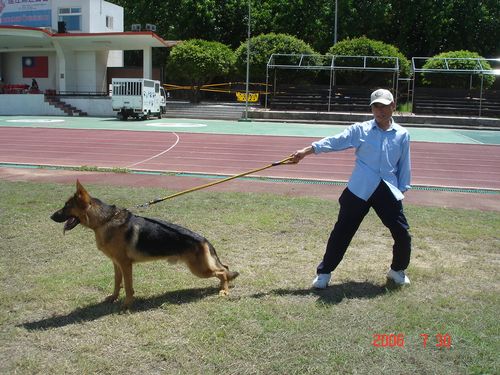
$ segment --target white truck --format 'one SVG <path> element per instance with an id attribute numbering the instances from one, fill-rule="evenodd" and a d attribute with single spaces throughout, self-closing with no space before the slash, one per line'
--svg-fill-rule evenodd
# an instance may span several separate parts
<path id="1" fill-rule="evenodd" d="M 151 116 L 155 116 L 161 118 L 162 113 L 165 113 L 166 105 L 166 95 L 164 90 L 159 81 L 141 78 L 112 78 L 112 110 L 117 112 L 117 117 L 122 120 L 127 120 L 128 117 L 147 119 Z"/>

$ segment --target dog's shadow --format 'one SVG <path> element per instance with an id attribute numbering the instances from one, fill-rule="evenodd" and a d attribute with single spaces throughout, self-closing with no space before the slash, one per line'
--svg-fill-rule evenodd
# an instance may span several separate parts
<path id="1" fill-rule="evenodd" d="M 360 282 L 350 281 L 340 284 L 334 284 L 325 289 L 320 290 L 311 288 L 301 289 L 276 289 L 266 293 L 261 293 L 255 294 L 251 297 L 257 298 L 261 298 L 268 295 L 287 296 L 317 296 L 317 301 L 326 304 L 337 304 L 341 302 L 345 299 L 370 299 L 388 293 L 392 290 L 395 290 L 389 285 L 379 285 L 368 282 Z"/>
<path id="2" fill-rule="evenodd" d="M 269 295 L 284 296 L 318 296 L 318 302 L 326 304 L 337 304 L 346 299 L 374 298 L 387 293 L 391 290 L 388 285 L 378 285 L 368 282 L 357 282 L 351 281 L 341 284 L 335 284 L 323 290 L 317 290 L 309 288 L 305 289 L 277 289 L 266 292 L 254 294 L 249 297 L 254 298 L 262 298 Z M 57 315 L 52 317 L 30 322 L 19 324 L 18 327 L 22 327 L 28 330 L 43 330 L 63 327 L 69 325 L 92 321 L 107 315 L 116 314 L 123 312 L 121 301 L 115 303 L 103 302 L 86 306 L 75 310 L 65 315 Z M 165 304 L 179 305 L 198 301 L 213 295 L 217 295 L 218 288 L 214 287 L 208 287 L 206 288 L 189 289 L 176 291 L 172 291 L 159 295 L 146 298 L 137 298 L 131 310 L 133 312 L 138 312 L 151 310 L 157 308 Z"/>
<path id="3" fill-rule="evenodd" d="M 116 314 L 124 312 L 122 308 L 122 299 L 115 303 L 103 302 L 86 306 L 75 310 L 65 315 L 58 315 L 40 320 L 19 324 L 18 327 L 22 327 L 28 330 L 43 330 L 63 327 L 69 325 L 92 321 L 107 315 Z M 166 303 L 168 304 L 177 305 L 194 302 L 205 298 L 212 295 L 217 295 L 219 289 L 215 287 L 209 287 L 205 288 L 189 289 L 184 290 L 172 291 L 159 295 L 146 298 L 136 298 L 130 312 L 138 312 L 151 310 L 159 307 Z"/>

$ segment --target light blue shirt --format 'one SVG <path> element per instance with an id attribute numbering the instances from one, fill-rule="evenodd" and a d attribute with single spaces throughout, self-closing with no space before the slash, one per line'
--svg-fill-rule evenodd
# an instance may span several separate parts
<path id="1" fill-rule="evenodd" d="M 411 173 L 410 158 L 410 137 L 406 129 L 392 121 L 390 128 L 386 131 L 379 128 L 375 119 L 361 123 L 357 123 L 349 126 L 342 133 L 311 143 L 315 154 L 334 151 L 339 151 L 355 147 L 356 162 L 353 171 L 348 183 L 349 190 L 358 197 L 367 201 L 382 180 L 386 183 L 397 200 L 404 199 L 403 193 L 410 188 Z"/>

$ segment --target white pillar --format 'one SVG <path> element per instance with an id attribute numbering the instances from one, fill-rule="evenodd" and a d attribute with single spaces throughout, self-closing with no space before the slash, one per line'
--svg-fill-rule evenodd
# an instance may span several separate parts
<path id="1" fill-rule="evenodd" d="M 152 79 L 152 47 L 148 47 L 143 49 L 143 78 L 150 79 Z"/>
<path id="2" fill-rule="evenodd" d="M 59 92 L 63 92 L 66 91 L 66 58 L 63 49 L 59 43 L 53 37 L 53 41 L 56 52 L 56 77 L 55 81 L 56 85 L 55 89 Z"/>

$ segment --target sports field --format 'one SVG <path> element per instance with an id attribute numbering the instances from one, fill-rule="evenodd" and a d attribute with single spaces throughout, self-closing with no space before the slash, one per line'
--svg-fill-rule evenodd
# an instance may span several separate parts
<path id="1" fill-rule="evenodd" d="M 169 187 L 181 190 L 207 183 L 207 179 L 213 179 L 238 174 L 264 166 L 286 157 L 294 151 L 321 137 L 339 132 L 344 127 L 318 124 L 295 124 L 202 120 L 167 119 L 147 121 L 119 121 L 113 118 L 0 117 L 0 158 L 2 178 L 53 178 L 55 174 L 46 168 L 75 168 L 86 171 L 96 171 L 102 168 L 131 172 L 121 178 L 142 183 Z M 500 211 L 499 195 L 500 191 L 500 132 L 421 128 L 409 128 L 412 140 L 412 191 L 406 196 L 409 203 L 450 207 L 475 208 Z M 335 197 L 348 179 L 354 162 L 353 151 L 348 151 L 309 158 L 298 165 L 274 167 L 218 188 L 248 191 L 286 191 L 314 196 Z M 73 178 L 74 174 L 59 173 L 59 178 Z M 104 174 L 98 177 L 86 176 L 91 180 L 103 180 Z M 140 181 L 134 177 L 135 172 L 141 174 Z M 262 186 L 263 181 L 274 182 Z"/>
<path id="2" fill-rule="evenodd" d="M 391 237 L 373 213 L 368 214 L 327 290 L 317 292 L 309 288 L 338 209 L 337 200 L 352 162 L 352 155 L 341 153 L 335 158 L 313 158 L 309 164 L 273 167 L 261 175 L 236 180 L 139 210 L 134 205 L 281 159 L 310 140 L 339 130 L 329 125 L 324 126 L 176 120 L 121 123 L 110 119 L 24 118 L 0 118 L 0 280 L 0 373 L 101 374 L 368 374 L 388 371 L 399 374 L 497 374 L 499 370 L 499 291 L 500 234 L 499 150 L 497 133 L 439 130 L 409 129 L 412 134 L 416 188 L 407 194 L 405 209 L 413 236 L 413 257 L 408 271 L 413 285 L 398 291 L 386 287 L 385 278 L 391 255 Z M 182 225 L 206 236 L 229 267 L 240 272 L 227 298 L 218 297 L 217 280 L 197 279 L 182 266 L 159 262 L 135 265 L 134 276 L 137 303 L 131 311 L 123 312 L 119 304 L 102 303 L 114 284 L 112 263 L 96 249 L 93 233 L 80 226 L 63 235 L 62 226 L 48 219 L 74 191 L 74 179 L 79 178 L 94 196 L 142 215 L 156 217 Z M 93 124 L 109 124 L 109 129 L 85 128 Z"/>

